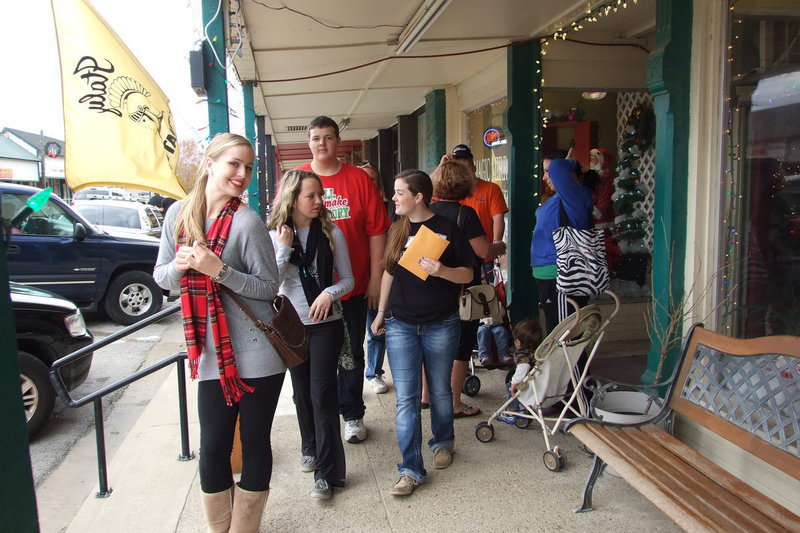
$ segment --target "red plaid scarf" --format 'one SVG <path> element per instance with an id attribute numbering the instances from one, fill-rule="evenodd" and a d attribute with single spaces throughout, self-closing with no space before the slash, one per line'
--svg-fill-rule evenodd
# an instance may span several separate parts
<path id="1" fill-rule="evenodd" d="M 181 306 L 191 379 L 197 379 L 199 362 L 206 336 L 206 320 L 208 312 L 215 346 L 218 368 L 224 397 L 228 406 L 239 400 L 245 392 L 254 392 L 253 388 L 243 383 L 239 377 L 226 319 L 221 302 L 218 286 L 208 276 L 190 268 L 181 279 Z M 221 256 L 229 235 L 233 217 L 240 204 L 239 198 L 232 198 L 223 208 L 212 224 L 206 236 L 206 245 L 216 256 Z M 179 240 L 178 246 L 185 244 L 185 233 Z"/>

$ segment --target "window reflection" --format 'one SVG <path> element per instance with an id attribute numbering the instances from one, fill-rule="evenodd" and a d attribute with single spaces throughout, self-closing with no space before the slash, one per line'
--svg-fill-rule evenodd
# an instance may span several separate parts
<path id="1" fill-rule="evenodd" d="M 723 262 L 728 270 L 721 290 L 726 299 L 724 319 L 734 334 L 747 337 L 780 334 L 800 334 L 800 308 L 795 304 L 800 298 L 800 9 L 793 10 L 794 16 L 788 16 L 785 9 L 770 18 L 770 2 L 747 2 L 759 10 L 750 16 L 746 9 L 736 9 L 731 19 L 731 41 L 728 128 L 722 212 L 724 217 Z"/>

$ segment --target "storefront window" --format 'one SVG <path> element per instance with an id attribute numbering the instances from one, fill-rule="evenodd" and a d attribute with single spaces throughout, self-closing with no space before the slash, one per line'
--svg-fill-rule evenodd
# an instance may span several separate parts
<path id="1" fill-rule="evenodd" d="M 482 179 L 496 183 L 501 189 L 507 201 L 508 197 L 508 147 L 506 134 L 503 127 L 503 116 L 508 106 L 508 98 L 503 98 L 467 113 L 468 144 L 473 153 L 477 176 Z"/>
<path id="2" fill-rule="evenodd" d="M 727 333 L 747 337 L 781 334 L 800 335 L 800 227 L 800 6 L 787 2 L 748 1 L 731 3 L 726 138 L 723 175 L 721 263 L 724 269 L 721 283 L 722 321 Z"/>

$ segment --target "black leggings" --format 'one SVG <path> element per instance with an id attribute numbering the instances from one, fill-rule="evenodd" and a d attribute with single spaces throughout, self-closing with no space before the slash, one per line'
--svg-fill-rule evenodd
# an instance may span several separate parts
<path id="1" fill-rule="evenodd" d="M 266 377 L 242 380 L 248 385 L 255 388 L 255 393 L 245 393 L 239 402 L 226 406 L 219 379 L 200 381 L 198 387 L 198 409 L 200 428 L 200 451 L 199 468 L 201 488 L 204 493 L 214 493 L 226 490 L 232 486 L 233 481 L 230 461 L 237 415 L 240 419 L 240 436 L 242 444 L 243 465 L 240 486 L 247 491 L 263 491 L 269 488 L 272 470 L 271 429 L 285 373 L 281 373 Z"/>
<path id="2" fill-rule="evenodd" d="M 539 294 L 539 299 L 544 311 L 546 324 L 546 331 L 545 335 L 549 334 L 560 322 L 576 310 L 567 302 L 567 296 L 557 290 L 556 285 L 556 279 L 538 279 L 537 277 L 536 281 Z M 580 307 L 586 306 L 589 300 L 588 296 L 572 296 L 571 298 L 576 301 Z"/>

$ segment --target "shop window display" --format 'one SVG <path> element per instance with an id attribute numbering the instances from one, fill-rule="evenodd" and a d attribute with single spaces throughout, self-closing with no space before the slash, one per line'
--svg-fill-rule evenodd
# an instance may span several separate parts
<path id="1" fill-rule="evenodd" d="M 800 226 L 800 7 L 772 9 L 773 2 L 757 2 L 731 5 L 727 107 L 722 200 L 722 245 L 720 262 L 724 273 L 720 286 L 721 320 L 726 333 L 747 337 L 781 334 L 800 335 Z"/>

